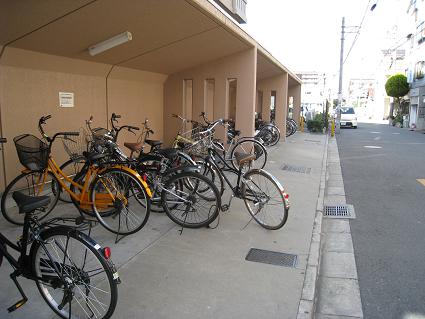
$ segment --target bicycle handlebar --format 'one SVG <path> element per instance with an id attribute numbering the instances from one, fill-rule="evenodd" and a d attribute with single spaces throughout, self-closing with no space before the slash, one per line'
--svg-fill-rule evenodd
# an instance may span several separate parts
<path id="1" fill-rule="evenodd" d="M 60 135 L 69 136 L 78 136 L 81 134 L 78 132 L 59 132 L 55 134 L 56 136 Z"/>

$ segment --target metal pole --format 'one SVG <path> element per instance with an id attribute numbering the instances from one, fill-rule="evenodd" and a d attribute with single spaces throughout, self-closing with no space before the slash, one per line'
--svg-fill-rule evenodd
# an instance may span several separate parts
<path id="1" fill-rule="evenodd" d="M 342 103 L 342 94 L 343 74 L 343 61 L 345 33 L 345 17 L 342 18 L 341 33 L 341 42 L 340 59 L 340 63 L 339 82 L 338 97 L 337 118 L 335 130 L 335 133 L 339 134 L 340 132 L 341 111 Z"/>

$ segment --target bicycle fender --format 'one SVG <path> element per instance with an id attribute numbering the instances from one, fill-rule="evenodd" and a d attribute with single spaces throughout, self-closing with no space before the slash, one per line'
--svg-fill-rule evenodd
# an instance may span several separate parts
<path id="1" fill-rule="evenodd" d="M 148 185 L 142 178 L 139 173 L 132 169 L 126 166 L 120 165 L 115 165 L 111 167 L 121 169 L 129 173 L 130 174 L 135 176 L 142 185 L 144 188 L 149 198 L 152 198 L 152 193 Z"/>
<path id="2" fill-rule="evenodd" d="M 113 280 L 117 282 L 117 283 L 121 283 L 118 272 L 116 270 L 115 266 L 111 260 L 104 258 L 103 250 L 101 245 L 99 244 L 92 238 L 88 235 L 70 226 L 63 225 L 65 226 L 56 226 L 51 228 L 47 228 L 41 231 L 39 235 L 42 240 L 48 236 L 45 236 L 51 232 L 55 232 L 59 229 L 65 233 L 67 232 L 76 236 L 80 238 L 92 247 L 99 252 L 99 254 L 103 257 L 111 271 L 113 276 Z M 34 242 L 30 250 L 30 254 L 32 260 L 33 257 L 35 247 Z"/>
<path id="3" fill-rule="evenodd" d="M 290 203 L 288 197 L 289 197 L 287 193 L 285 192 L 284 188 L 277 178 L 271 174 L 269 172 L 262 169 L 251 169 L 244 174 L 243 177 L 245 179 L 247 174 L 251 172 L 253 172 L 262 173 L 268 176 L 278 185 L 280 193 L 283 195 L 285 203 L 286 208 L 289 209 L 290 205 Z"/>
<path id="4" fill-rule="evenodd" d="M 186 166 L 181 166 L 168 169 L 164 174 L 165 175 L 170 175 L 168 174 L 187 172 L 200 173 L 200 169 L 198 166 L 188 165 L 184 165 Z"/>

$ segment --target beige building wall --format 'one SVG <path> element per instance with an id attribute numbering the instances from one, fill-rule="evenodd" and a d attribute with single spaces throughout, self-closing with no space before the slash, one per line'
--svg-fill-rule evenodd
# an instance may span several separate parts
<path id="1" fill-rule="evenodd" d="M 272 90 L 276 92 L 275 124 L 277 125 L 281 132 L 281 139 L 283 140 L 286 130 L 286 124 L 288 96 L 288 73 L 282 73 L 282 74 L 257 81 L 257 92 L 261 92 L 260 95 L 262 95 L 262 119 L 267 122 L 270 121 L 270 110 Z"/>
<path id="2" fill-rule="evenodd" d="M 163 83 L 166 79 L 166 75 L 122 68 L 115 68 L 111 70 L 111 65 L 89 62 L 44 54 L 7 47 L 0 61 L 0 94 L 1 130 L 3 136 L 8 138 L 8 143 L 4 145 L 3 151 L 5 162 L 5 168 L 0 167 L 0 188 L 4 190 L 4 181 L 9 182 L 18 175 L 22 167 L 18 160 L 12 137 L 25 133 L 30 133 L 40 137 L 37 127 L 38 119 L 44 115 L 51 114 L 52 116 L 45 127 L 47 133 L 51 136 L 58 131 L 75 131 L 85 126 L 85 120 L 94 115 L 94 126 L 107 126 L 110 115 L 114 111 L 123 115 L 120 123 L 140 126 L 145 117 L 149 118 L 156 137 L 161 140 L 163 131 Z M 59 92 L 73 92 L 75 105 L 71 108 L 59 107 Z M 60 141 L 56 141 L 53 155 L 62 163 L 67 157 Z M 120 141 L 126 138 L 134 141 L 137 137 L 131 134 L 127 136 L 123 135 Z M 110 73 L 107 84 L 106 76 Z"/>
<path id="3" fill-rule="evenodd" d="M 254 123 L 256 79 L 256 59 L 257 51 L 255 47 L 242 52 L 217 60 L 201 66 L 170 75 L 165 83 L 164 90 L 164 126 L 166 129 L 164 132 L 164 139 L 168 144 L 173 140 L 180 127 L 180 122 L 171 116 L 172 113 L 181 114 L 187 114 L 184 109 L 184 81 L 188 79 L 193 80 L 193 93 L 192 116 L 192 120 L 200 120 L 199 115 L 201 111 L 209 111 L 211 114 L 211 108 L 207 110 L 204 85 L 206 79 L 214 79 L 214 87 L 213 110 L 214 118 L 229 118 L 229 95 L 230 90 L 229 79 L 236 79 L 237 83 L 236 92 L 236 110 L 235 114 L 236 128 L 241 130 L 243 135 L 248 136 L 252 136 L 254 132 Z M 213 120 L 212 115 L 209 120 Z"/>

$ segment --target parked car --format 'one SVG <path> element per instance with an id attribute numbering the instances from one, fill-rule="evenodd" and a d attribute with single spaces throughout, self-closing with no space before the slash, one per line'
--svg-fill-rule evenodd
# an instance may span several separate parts
<path id="1" fill-rule="evenodd" d="M 356 129 L 358 124 L 357 123 L 357 117 L 356 115 L 353 107 L 342 107 L 341 110 L 341 117 L 340 126 L 343 127 L 352 127 Z"/>

